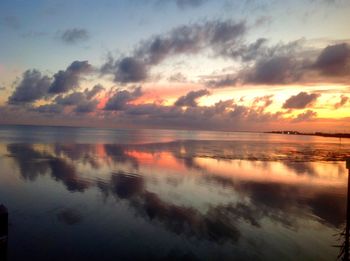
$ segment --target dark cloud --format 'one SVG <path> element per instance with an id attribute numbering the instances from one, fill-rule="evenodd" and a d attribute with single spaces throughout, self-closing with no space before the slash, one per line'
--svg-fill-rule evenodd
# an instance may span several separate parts
<path id="1" fill-rule="evenodd" d="M 175 106 L 181 106 L 196 107 L 197 105 L 197 99 L 203 96 L 208 95 L 210 94 L 208 90 L 204 89 L 196 91 L 191 91 L 185 95 L 178 98 L 176 102 L 175 101 Z"/>
<path id="2" fill-rule="evenodd" d="M 28 70 L 24 72 L 21 80 L 8 100 L 8 104 L 30 103 L 42 98 L 46 95 L 50 85 L 51 81 L 49 77 L 42 75 L 39 71 L 35 70 Z"/>
<path id="3" fill-rule="evenodd" d="M 142 92 L 141 87 L 136 87 L 133 91 L 123 90 L 117 91 L 108 101 L 104 109 L 105 110 L 119 111 L 125 109 L 127 104 L 129 102 L 138 98 L 142 95 Z"/>
<path id="4" fill-rule="evenodd" d="M 45 107 L 41 106 L 38 108 L 40 112 L 50 112 L 46 110 L 48 110 L 57 108 L 58 110 L 64 106 L 75 106 L 74 112 L 87 113 L 95 111 L 99 102 L 99 101 L 93 98 L 100 92 L 104 89 L 102 85 L 98 84 L 91 89 L 86 89 L 82 92 L 74 92 L 64 96 L 60 95 L 56 96 L 53 104 L 48 105 Z"/>
<path id="5" fill-rule="evenodd" d="M 70 44 L 74 44 L 78 42 L 86 41 L 89 37 L 89 34 L 87 30 L 86 29 L 74 28 L 72 29 L 68 29 L 61 33 L 60 34 L 60 39 L 64 42 Z"/>
<path id="6" fill-rule="evenodd" d="M 218 52 L 220 52 L 228 46 L 232 46 L 246 33 L 246 27 L 244 22 L 237 23 L 230 20 L 224 21 L 219 21 L 210 21 L 200 24 L 194 24 L 186 26 L 180 26 L 173 29 L 167 34 L 155 36 L 147 41 L 141 43 L 135 53 L 139 57 L 144 58 L 146 62 L 153 65 L 158 64 L 171 55 L 184 54 L 192 54 L 202 50 L 205 48 L 210 48 Z"/>
<path id="7" fill-rule="evenodd" d="M 307 110 L 306 112 L 301 113 L 295 118 L 294 118 L 292 122 L 296 122 L 309 121 L 316 117 L 317 115 L 317 113 L 311 110 Z"/>
<path id="8" fill-rule="evenodd" d="M 114 81 L 122 83 L 136 82 L 145 81 L 148 76 L 148 69 L 146 64 L 140 59 L 133 57 L 129 57 L 121 58 L 120 60 L 114 61 L 112 57 L 108 57 L 108 62 L 103 65 L 101 69 L 102 74 L 114 74 Z"/>
<path id="9" fill-rule="evenodd" d="M 92 66 L 87 62 L 89 61 L 75 61 L 64 71 L 61 70 L 54 75 L 54 79 L 49 89 L 49 93 L 55 94 L 62 93 L 69 91 L 78 87 L 81 75 L 92 71 Z"/>
<path id="10" fill-rule="evenodd" d="M 136 59 L 132 57 L 127 57 L 122 59 L 116 63 L 116 70 L 114 74 L 116 83 L 117 82 L 127 83 L 130 82 L 139 82 L 145 80 L 147 77 L 147 66 L 140 60 Z"/>
<path id="11" fill-rule="evenodd" d="M 89 113 L 95 111 L 99 102 L 97 100 L 93 100 L 91 101 L 84 101 L 77 105 L 75 111 L 81 113 Z"/>
<path id="12" fill-rule="evenodd" d="M 288 99 L 287 99 L 283 105 L 283 108 L 288 109 L 303 109 L 310 106 L 311 105 L 315 102 L 320 95 L 318 94 L 309 94 L 305 92 L 300 92 L 299 94 L 292 96 Z"/>
<path id="13" fill-rule="evenodd" d="M 157 65 L 166 59 L 171 56 L 182 54 L 194 54 L 204 49 L 208 48 L 212 50 L 216 53 L 220 53 L 227 48 L 236 44 L 246 32 L 246 26 L 244 22 L 236 23 L 230 20 L 224 21 L 215 20 L 199 24 L 198 23 L 186 26 L 180 26 L 173 29 L 165 35 L 156 35 L 145 41 L 141 42 L 134 52 L 132 56 L 122 58 L 116 61 L 111 58 L 101 67 L 101 72 L 114 74 L 116 82 L 122 82 L 122 83 L 143 81 L 147 78 L 148 72 L 151 67 Z"/>
<path id="14" fill-rule="evenodd" d="M 187 106 L 183 108 L 180 106 L 168 106 L 153 104 L 148 104 L 128 105 L 123 112 L 117 116 L 129 123 L 131 119 L 141 125 L 148 126 L 160 126 L 168 128 L 180 128 L 184 126 L 190 129 L 212 129 L 239 128 L 244 129 L 256 124 L 265 123 L 265 128 L 267 123 L 275 122 L 281 120 L 282 112 L 270 113 L 263 111 L 266 107 L 263 101 L 257 106 L 248 107 L 235 104 L 233 100 L 228 100 L 226 101 L 221 101 L 211 106 L 194 106 L 196 107 Z M 188 105 L 194 105 L 195 101 L 190 100 Z"/>
<path id="15" fill-rule="evenodd" d="M 215 78 L 217 79 L 212 79 L 205 82 L 205 85 L 209 87 L 210 88 L 217 88 L 228 87 L 236 85 L 237 80 L 236 76 L 232 75 L 225 75 L 227 76 L 222 76 Z"/>
<path id="16" fill-rule="evenodd" d="M 240 58 L 244 61 L 249 61 L 254 60 L 261 55 L 262 51 L 264 54 L 266 51 L 265 44 L 267 43 L 267 39 L 263 38 L 258 38 L 255 42 L 248 45 L 243 45 L 240 47 L 236 49 L 230 50 L 226 53 L 234 58 Z"/>
<path id="17" fill-rule="evenodd" d="M 42 113 L 60 113 L 64 112 L 64 107 L 69 106 L 73 106 L 75 112 L 83 113 L 87 113 L 95 111 L 99 102 L 99 101 L 93 98 L 100 92 L 105 89 L 100 84 L 96 84 L 92 89 L 86 89 L 82 92 L 74 92 L 67 95 L 60 95 L 56 96 L 54 100 L 50 104 L 42 105 L 34 109 L 36 111 Z"/>
<path id="18" fill-rule="evenodd" d="M 244 81 L 257 84 L 283 84 L 296 81 L 301 76 L 297 71 L 297 65 L 296 61 L 292 58 L 287 56 L 278 56 L 276 57 L 268 58 L 264 58 L 256 62 L 254 67 L 246 76 Z"/>
<path id="19" fill-rule="evenodd" d="M 342 95 L 338 98 L 340 98 L 340 101 L 333 106 L 335 107 L 333 108 L 338 109 L 342 107 L 349 101 L 349 97 L 344 95 Z"/>
<path id="20" fill-rule="evenodd" d="M 350 49 L 349 45 L 345 43 L 333 45 L 328 46 L 324 49 L 322 51 L 318 57 L 313 67 L 317 69 L 323 74 L 329 76 L 350 75 Z"/>

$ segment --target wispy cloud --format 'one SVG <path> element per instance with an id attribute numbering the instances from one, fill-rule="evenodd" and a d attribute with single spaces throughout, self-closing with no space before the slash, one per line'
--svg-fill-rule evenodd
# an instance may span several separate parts
<path id="1" fill-rule="evenodd" d="M 64 42 L 68 44 L 74 44 L 88 40 L 90 36 L 89 35 L 88 31 L 85 29 L 78 28 L 74 28 L 72 29 L 68 29 L 62 32 L 58 32 L 60 39 Z"/>

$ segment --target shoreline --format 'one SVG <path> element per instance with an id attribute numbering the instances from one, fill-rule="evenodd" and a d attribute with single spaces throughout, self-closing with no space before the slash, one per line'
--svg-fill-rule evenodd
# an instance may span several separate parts
<path id="1" fill-rule="evenodd" d="M 321 132 L 309 133 L 303 133 L 295 131 L 271 131 L 267 132 L 263 132 L 266 133 L 276 134 L 291 135 L 296 135 L 313 136 L 327 137 L 340 138 L 350 138 L 350 133 L 325 133 Z"/>

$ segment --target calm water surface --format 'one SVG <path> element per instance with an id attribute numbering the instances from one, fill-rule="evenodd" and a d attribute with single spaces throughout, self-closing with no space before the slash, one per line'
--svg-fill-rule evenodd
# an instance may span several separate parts
<path id="1" fill-rule="evenodd" d="M 10 223 L 7 256 L 8 260 L 181 260 L 336 260 L 339 250 L 335 245 L 341 244 L 343 239 L 339 235 L 344 229 L 347 193 L 347 171 L 343 160 L 350 155 L 350 141 L 333 138 L 270 134 L 156 130 L 117 130 L 57 127 L 1 126 L 0 131 L 0 202 L 9 207 Z"/>

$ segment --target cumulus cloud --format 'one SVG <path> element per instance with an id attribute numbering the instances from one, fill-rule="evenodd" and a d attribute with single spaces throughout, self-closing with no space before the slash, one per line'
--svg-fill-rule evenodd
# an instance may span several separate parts
<path id="1" fill-rule="evenodd" d="M 292 120 L 292 122 L 296 122 L 309 121 L 316 117 L 317 115 L 317 113 L 311 110 L 307 110 L 306 112 L 300 113 L 297 117 Z"/>
<path id="2" fill-rule="evenodd" d="M 147 77 L 147 66 L 142 60 L 133 58 L 134 57 L 126 57 L 116 62 L 116 70 L 114 74 L 116 83 L 117 82 L 127 83 L 130 82 L 137 82 L 145 80 Z"/>
<path id="3" fill-rule="evenodd" d="M 303 109 L 312 105 L 317 99 L 320 95 L 315 93 L 309 94 L 305 92 L 300 92 L 299 94 L 292 96 L 288 99 L 287 99 L 283 105 L 283 108 L 286 109 Z"/>
<path id="4" fill-rule="evenodd" d="M 267 45 L 268 40 L 264 38 L 260 38 L 250 44 L 243 44 L 231 45 L 226 48 L 223 48 L 219 55 L 228 58 L 241 61 L 243 65 L 241 70 L 235 71 L 226 75 L 217 77 L 206 82 L 207 87 L 218 88 L 243 84 L 261 84 L 265 85 L 286 84 L 301 80 L 303 76 L 307 71 L 307 60 L 304 56 L 300 55 L 303 41 L 299 40 L 286 43 L 280 43 L 270 46 Z"/>
<path id="5" fill-rule="evenodd" d="M 293 58 L 286 56 L 277 56 L 279 57 L 266 58 L 259 60 L 255 65 L 253 69 L 246 76 L 245 82 L 260 84 L 282 84 L 292 82 L 301 77 L 298 72 L 296 68 L 297 66 L 296 62 Z"/>
<path id="6" fill-rule="evenodd" d="M 70 112 L 87 113 L 91 112 L 96 111 L 99 101 L 93 98 L 104 89 L 102 85 L 98 84 L 90 89 L 86 89 L 82 92 L 74 92 L 67 95 L 59 94 L 61 95 L 56 96 L 54 100 L 49 104 L 39 106 L 33 109 L 36 111 L 42 113 L 50 114 L 55 113 L 63 113 L 66 107 L 70 107 Z"/>
<path id="7" fill-rule="evenodd" d="M 24 72 L 21 80 L 10 97 L 8 99 L 8 104 L 30 103 L 42 98 L 46 95 L 50 85 L 51 81 L 49 77 L 42 75 L 39 71 L 35 70 L 28 70 Z"/>
<path id="8" fill-rule="evenodd" d="M 91 90 L 87 89 L 84 90 L 84 92 L 86 96 L 87 99 L 91 99 L 92 98 L 102 91 L 106 89 L 100 84 L 98 84 L 94 86 Z"/>
<path id="9" fill-rule="evenodd" d="M 57 96 L 54 101 L 57 105 L 66 106 L 75 106 L 74 111 L 76 112 L 83 113 L 87 113 L 95 111 L 97 108 L 98 103 L 99 103 L 97 99 L 94 99 L 95 96 L 103 90 L 105 90 L 103 86 L 99 84 L 98 84 L 93 87 L 94 88 L 88 89 L 86 89 L 82 92 L 74 92 L 64 96 L 62 95 Z"/>
<path id="10" fill-rule="evenodd" d="M 82 75 L 92 71 L 92 66 L 87 62 L 89 61 L 74 61 L 65 71 L 61 70 L 54 75 L 54 79 L 49 89 L 49 93 L 54 94 L 63 93 L 71 90 L 77 88 L 79 84 L 79 80 L 81 76 Z"/>
<path id="11" fill-rule="evenodd" d="M 323 49 L 316 61 L 313 67 L 317 69 L 323 74 L 329 76 L 336 76 L 341 75 L 350 74 L 350 49 L 349 45 L 345 43 L 330 45 Z"/>
<path id="12" fill-rule="evenodd" d="M 246 31 L 246 26 L 244 22 L 237 23 L 230 20 L 224 21 L 215 20 L 202 23 L 176 27 L 166 34 L 162 35 L 156 35 L 145 41 L 141 42 L 135 50 L 133 55 L 119 59 L 116 61 L 110 58 L 101 68 L 101 73 L 112 73 L 115 77 L 115 81 L 124 83 L 141 81 L 146 79 L 150 68 L 162 62 L 169 57 L 181 54 L 194 54 L 204 49 L 208 48 L 214 51 L 215 53 L 219 53 L 230 46 L 234 45 L 242 38 Z"/>
<path id="13" fill-rule="evenodd" d="M 335 107 L 333 108 L 338 109 L 342 107 L 349 101 L 349 97 L 344 95 L 341 95 L 340 97 L 340 101 L 333 106 Z"/>
<path id="14" fill-rule="evenodd" d="M 75 92 L 66 96 L 60 95 L 55 98 L 55 102 L 58 104 L 67 106 L 68 105 L 76 105 L 82 102 L 86 99 L 84 94 L 81 92 Z"/>
<path id="15" fill-rule="evenodd" d="M 85 41 L 89 38 L 89 34 L 87 30 L 85 29 L 78 28 L 74 28 L 72 29 L 68 29 L 60 33 L 60 39 L 64 42 L 70 44 L 74 44 L 80 42 Z"/>
<path id="16" fill-rule="evenodd" d="M 125 109 L 127 104 L 132 101 L 138 98 L 142 95 L 142 92 L 141 87 L 138 87 L 131 91 L 125 90 L 120 90 L 116 92 L 115 93 L 108 101 L 105 106 L 104 110 L 115 111 L 120 111 Z"/>
<path id="17" fill-rule="evenodd" d="M 83 113 L 87 113 L 94 112 L 96 109 L 99 102 L 97 100 L 93 100 L 89 101 L 86 100 L 77 105 L 76 109 L 75 107 L 75 112 Z"/>
<path id="18" fill-rule="evenodd" d="M 196 91 L 191 91 L 185 95 L 178 98 L 175 103 L 174 105 L 177 106 L 197 107 L 197 99 L 203 96 L 208 95 L 210 94 L 208 90 L 204 89 Z"/>

